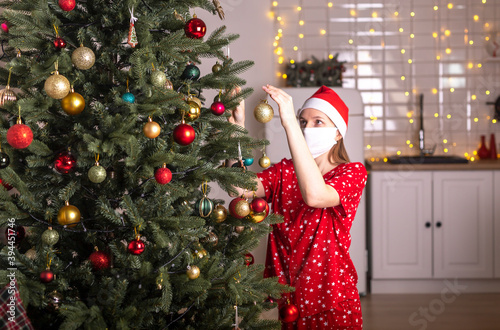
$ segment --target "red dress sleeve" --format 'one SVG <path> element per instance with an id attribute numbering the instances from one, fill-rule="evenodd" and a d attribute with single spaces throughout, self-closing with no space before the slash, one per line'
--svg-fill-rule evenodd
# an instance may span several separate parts
<path id="1" fill-rule="evenodd" d="M 257 176 L 261 181 L 263 185 L 265 192 L 265 198 L 268 203 L 272 203 L 272 197 L 276 195 L 277 190 L 279 186 L 279 182 L 281 175 L 280 175 L 282 167 L 282 161 L 272 166 L 257 174 Z"/>
<path id="2" fill-rule="evenodd" d="M 357 162 L 355 163 L 343 164 L 341 168 L 330 178 L 326 180 L 326 184 L 331 185 L 339 194 L 341 205 L 334 207 L 345 216 L 349 214 L 352 210 L 355 212 L 360 201 L 363 189 L 366 184 L 367 176 L 366 167 L 361 163 Z M 353 218 L 354 214 L 351 215 Z"/>

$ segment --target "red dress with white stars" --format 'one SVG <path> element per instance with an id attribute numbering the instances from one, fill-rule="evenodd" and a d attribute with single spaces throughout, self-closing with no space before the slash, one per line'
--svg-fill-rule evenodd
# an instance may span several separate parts
<path id="1" fill-rule="evenodd" d="M 273 212 L 283 215 L 284 219 L 283 223 L 273 225 L 273 230 L 269 237 L 267 252 L 265 277 L 277 276 L 281 283 L 288 284 L 296 288 L 290 297 L 290 302 L 299 308 L 299 319 L 295 322 L 282 325 L 284 329 L 362 329 L 361 309 L 357 287 L 357 274 L 349 254 L 349 248 L 351 243 L 350 230 L 366 183 L 367 173 L 363 163 L 348 163 L 340 164 L 324 175 L 325 183 L 332 186 L 339 194 L 341 204 L 335 207 L 323 208 L 311 208 L 302 199 L 292 161 L 284 158 L 282 161 L 258 174 L 265 190 L 266 200 L 271 204 Z"/>

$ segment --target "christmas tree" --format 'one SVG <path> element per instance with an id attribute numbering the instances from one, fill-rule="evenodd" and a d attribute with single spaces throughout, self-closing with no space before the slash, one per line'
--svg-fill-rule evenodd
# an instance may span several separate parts
<path id="1" fill-rule="evenodd" d="M 227 121 L 230 111 L 253 92 L 238 75 L 251 67 L 252 61 L 235 61 L 228 56 L 228 45 L 238 37 L 221 27 L 210 30 L 195 12 L 225 17 L 218 0 L 18 0 L 1 2 L 2 44 L 0 83 L 6 87 L 0 93 L 0 179 L 0 225 L 4 239 L 0 262 L 0 289 L 14 282 L 29 319 L 35 328 L 88 329 L 179 329 L 280 328 L 279 321 L 260 319 L 261 312 L 276 307 L 272 300 L 287 289 L 273 278 L 263 279 L 263 265 L 253 264 L 250 252 L 281 218 L 269 213 L 268 205 L 257 199 L 250 201 L 237 197 L 226 207 L 223 200 L 210 200 L 210 188 L 216 184 L 229 193 L 236 193 L 235 186 L 255 190 L 255 174 L 244 167 L 252 161 L 252 149 L 262 149 L 268 141 L 251 138 L 244 129 Z M 202 60 L 213 63 L 212 72 L 201 73 L 198 67 Z M 223 166 L 226 159 L 235 159 L 237 166 Z"/>

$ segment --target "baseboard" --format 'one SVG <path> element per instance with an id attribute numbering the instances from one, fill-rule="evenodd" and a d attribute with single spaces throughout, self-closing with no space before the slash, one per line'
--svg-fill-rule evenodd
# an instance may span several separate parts
<path id="1" fill-rule="evenodd" d="M 488 279 L 476 280 L 451 278 L 449 279 L 412 280 L 370 280 L 370 293 L 375 294 L 424 293 L 442 293 L 448 291 L 458 294 L 463 293 L 500 293 L 500 279 Z"/>

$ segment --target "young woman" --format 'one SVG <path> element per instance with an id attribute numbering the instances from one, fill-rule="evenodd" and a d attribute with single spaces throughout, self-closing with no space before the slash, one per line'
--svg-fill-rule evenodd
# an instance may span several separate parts
<path id="1" fill-rule="evenodd" d="M 283 323 L 283 329 L 362 329 L 362 320 L 359 294 L 356 287 L 357 275 L 349 254 L 351 239 L 349 232 L 366 182 L 366 170 L 362 163 L 350 163 L 343 141 L 348 125 L 348 108 L 333 90 L 324 86 L 308 99 L 298 113 L 298 122 L 291 97 L 281 89 L 268 85 L 262 88 L 278 104 L 281 122 L 286 134 L 292 159 L 285 159 L 258 174 L 256 195 L 265 198 L 271 205 L 274 213 L 282 214 L 284 222 L 273 226 L 273 230 L 269 237 L 265 277 L 278 276 L 281 282 L 293 286 L 296 290 L 280 302 L 280 309 L 288 300 L 299 309 L 299 319 L 292 323 Z M 229 121 L 244 127 L 245 121 L 244 103 L 232 111 Z M 254 193 L 247 193 L 249 199 Z"/>

